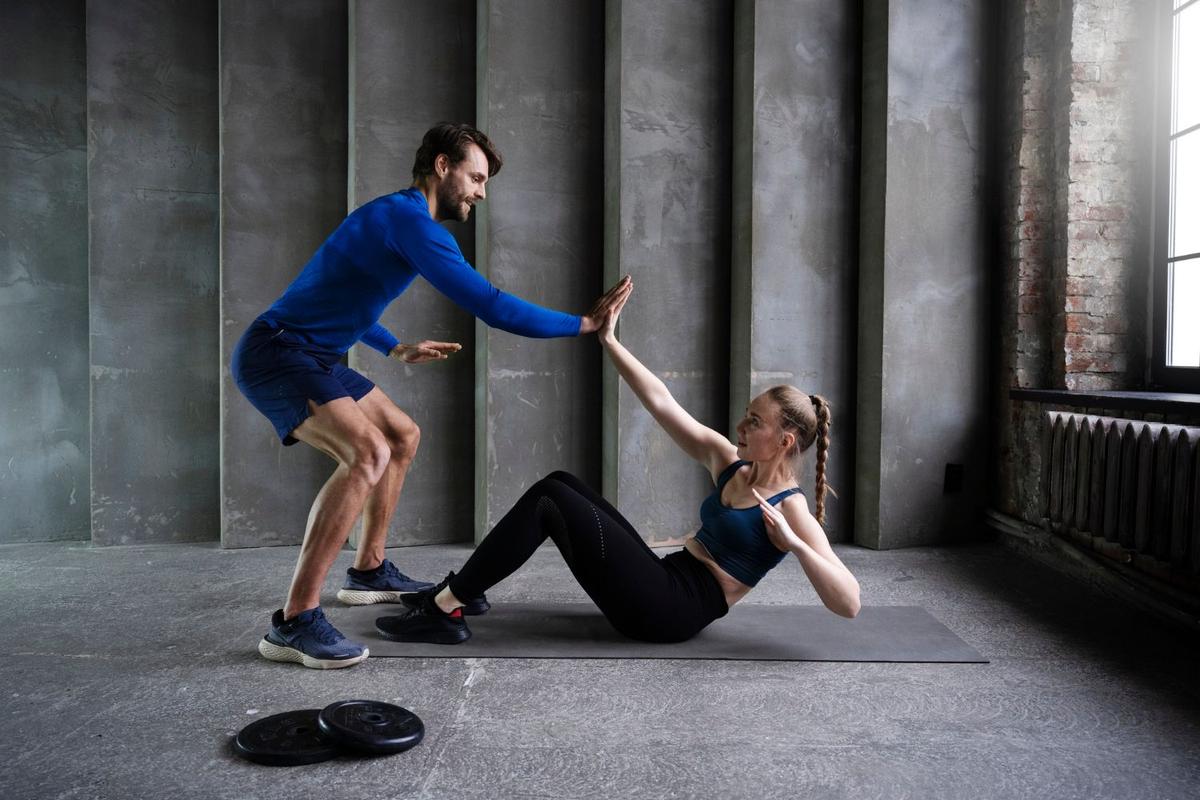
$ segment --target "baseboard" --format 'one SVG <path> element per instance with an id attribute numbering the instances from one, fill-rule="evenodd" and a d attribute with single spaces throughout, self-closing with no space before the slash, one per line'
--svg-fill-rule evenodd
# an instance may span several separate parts
<path id="1" fill-rule="evenodd" d="M 1194 633 L 1200 633 L 1200 598 L 1193 598 L 1108 558 L 1097 555 L 1041 528 L 992 509 L 985 510 L 985 523 L 1005 545 L 1059 572 L 1168 622 L 1181 626 Z"/>

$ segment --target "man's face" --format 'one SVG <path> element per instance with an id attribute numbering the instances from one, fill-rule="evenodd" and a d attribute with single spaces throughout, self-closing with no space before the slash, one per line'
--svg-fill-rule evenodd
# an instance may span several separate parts
<path id="1" fill-rule="evenodd" d="M 439 155 L 435 166 L 437 170 L 445 169 L 445 174 L 441 175 L 436 192 L 438 217 L 439 221 L 455 220 L 466 221 L 474 205 L 486 197 L 485 186 L 488 179 L 488 162 L 481 148 L 474 144 L 468 144 L 466 156 L 459 164 L 452 164 L 445 155 Z"/>

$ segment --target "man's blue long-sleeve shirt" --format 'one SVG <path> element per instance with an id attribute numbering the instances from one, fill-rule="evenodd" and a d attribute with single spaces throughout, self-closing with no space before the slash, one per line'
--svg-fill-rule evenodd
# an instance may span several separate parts
<path id="1" fill-rule="evenodd" d="M 420 275 L 445 296 L 487 324 L 522 336 L 544 338 L 578 335 L 581 317 L 547 309 L 505 293 L 493 286 L 467 263 L 451 233 L 431 218 L 425 196 L 416 187 L 377 198 L 351 213 L 323 244 L 284 293 L 260 318 L 286 329 L 300 333 L 320 348 L 343 353 L 359 340 L 387 355 L 399 340 L 377 321 L 386 307 Z"/>

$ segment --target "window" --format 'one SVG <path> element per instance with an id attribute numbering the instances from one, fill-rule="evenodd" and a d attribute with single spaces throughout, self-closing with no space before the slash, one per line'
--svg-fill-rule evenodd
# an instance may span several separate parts
<path id="1" fill-rule="evenodd" d="M 1163 0 L 1163 19 L 1159 42 L 1169 42 L 1171 47 L 1160 47 L 1158 133 L 1155 202 L 1155 275 L 1153 383 L 1169 390 L 1200 391 L 1200 0 Z"/>

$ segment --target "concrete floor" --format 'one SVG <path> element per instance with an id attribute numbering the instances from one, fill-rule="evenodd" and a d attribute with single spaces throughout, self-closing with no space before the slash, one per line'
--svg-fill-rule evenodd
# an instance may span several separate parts
<path id="1" fill-rule="evenodd" d="M 103 548 L 55 544 L 0 546 L 0 603 L 10 624 L 1 672 L 0 798 L 354 798 L 649 797 L 972 798 L 1195 798 L 1200 784 L 1200 648 L 1192 637 L 1161 627 L 996 545 L 875 552 L 846 547 L 838 551 L 862 583 L 864 604 L 919 604 L 993 661 L 987 665 L 840 664 L 775 662 L 452 659 L 373 659 L 348 670 L 322 672 L 262 661 L 253 648 L 292 571 L 296 548 L 224 551 L 208 544 Z M 255 766 L 230 755 L 229 740 L 241 726 L 264 715 L 356 697 L 389 700 L 418 712 L 428 728 L 425 742 L 406 754 L 375 760 L 342 760 L 289 769 Z M 585 600 L 553 550 L 542 550 L 521 573 L 489 593 L 493 600 L 527 600 L 536 593 L 566 602 Z M 807 605 L 817 602 L 793 559 L 766 578 L 746 602 Z M 416 576 L 438 579 L 468 555 L 465 545 L 396 550 L 391 557 Z M 337 624 L 336 582 L 331 578 L 326 607 Z"/>

